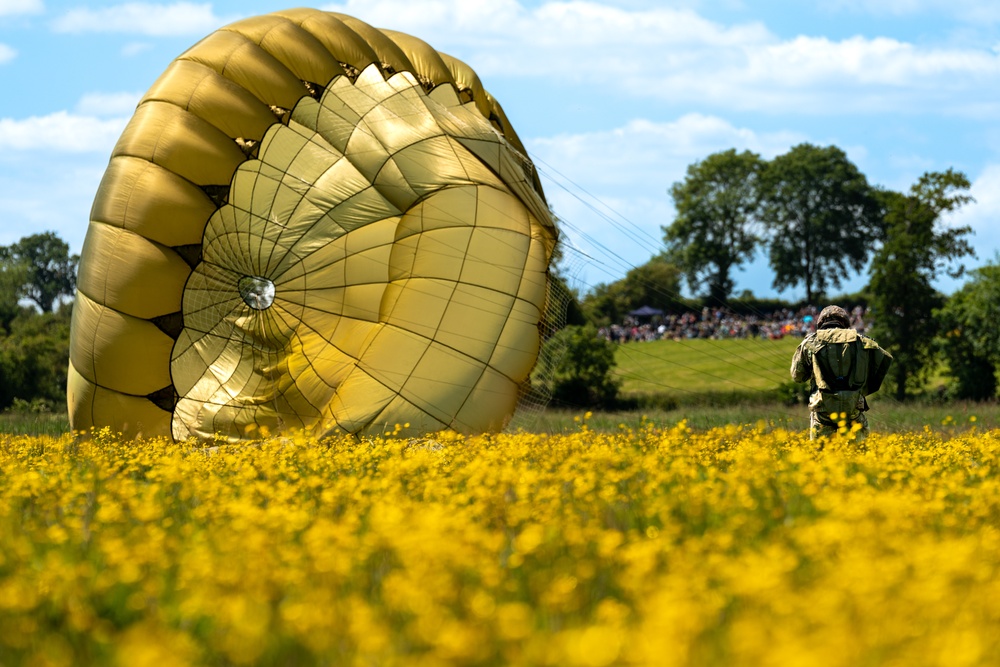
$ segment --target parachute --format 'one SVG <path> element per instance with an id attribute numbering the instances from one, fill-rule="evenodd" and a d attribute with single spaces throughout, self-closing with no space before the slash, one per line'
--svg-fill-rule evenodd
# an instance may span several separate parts
<path id="1" fill-rule="evenodd" d="M 499 430 L 510 420 L 537 357 L 549 286 L 549 268 L 558 234 L 533 166 L 502 110 L 469 66 L 404 33 L 377 29 L 343 14 L 298 8 L 243 20 L 214 32 L 173 61 L 142 99 L 113 152 L 95 199 L 80 262 L 72 328 L 67 400 L 73 430 L 107 427 L 124 434 L 238 441 L 266 431 L 301 429 L 314 434 Z"/>

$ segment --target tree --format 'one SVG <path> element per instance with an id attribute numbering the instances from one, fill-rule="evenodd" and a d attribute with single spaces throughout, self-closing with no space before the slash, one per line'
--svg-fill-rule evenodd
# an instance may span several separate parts
<path id="1" fill-rule="evenodd" d="M 9 261 L 0 261 L 0 335 L 10 332 L 12 322 L 22 312 L 22 307 L 19 302 L 19 295 L 21 288 L 27 280 L 28 271 L 26 265 Z"/>
<path id="2" fill-rule="evenodd" d="M 871 305 L 875 316 L 872 334 L 895 358 L 888 377 L 895 385 L 895 397 L 900 400 L 906 399 L 908 384 L 922 377 L 933 356 L 933 343 L 938 329 L 932 314 L 945 303 L 943 298 L 931 285 L 943 269 L 952 277 L 958 277 L 965 270 L 961 264 L 953 264 L 960 258 L 975 254 L 965 237 L 972 231 L 969 227 L 947 227 L 941 224 L 941 215 L 974 200 L 966 192 L 971 185 L 964 174 L 950 169 L 945 172 L 926 172 L 906 195 L 887 191 L 880 194 L 884 210 L 883 241 L 872 260 L 869 290 L 872 294 Z"/>
<path id="3" fill-rule="evenodd" d="M 839 288 L 842 280 L 851 276 L 849 269 L 859 273 L 866 264 L 881 219 L 878 203 L 865 177 L 840 149 L 834 146 L 822 148 L 809 144 L 801 144 L 769 162 L 761 175 L 761 219 L 769 231 L 769 263 L 775 275 L 773 285 L 778 291 L 800 284 L 805 286 L 807 303 L 815 303 L 830 287 Z"/>
<path id="4" fill-rule="evenodd" d="M 579 407 L 611 407 L 616 399 L 619 387 L 612 374 L 615 363 L 615 345 L 600 336 L 592 325 L 566 327 L 544 343 L 536 368 L 532 374 L 532 384 L 550 396 L 558 404 Z"/>
<path id="5" fill-rule="evenodd" d="M 26 267 L 26 276 L 17 293 L 19 298 L 26 298 L 34 302 L 42 312 L 55 312 L 58 307 L 58 299 L 64 296 L 73 297 L 76 285 L 76 274 L 79 256 L 69 254 L 69 246 L 52 231 L 25 237 L 10 246 L 0 247 L 0 262 L 5 265 L 18 264 Z"/>
<path id="6" fill-rule="evenodd" d="M 17 398 L 30 403 L 41 401 L 50 406 L 65 405 L 69 350 L 69 339 L 71 307 L 67 305 L 52 313 L 38 314 L 33 310 L 26 310 L 12 322 L 9 336 L 0 337 L 0 410 L 7 409 Z"/>
<path id="7" fill-rule="evenodd" d="M 680 284 L 680 269 L 661 253 L 642 265 L 629 270 L 624 278 L 611 284 L 599 284 L 584 299 L 582 304 L 589 321 L 599 325 L 621 322 L 628 312 L 644 305 L 665 310 L 675 308 L 679 300 Z"/>
<path id="8" fill-rule="evenodd" d="M 735 287 L 731 270 L 752 259 L 761 240 L 757 227 L 757 217 L 759 177 L 764 165 L 759 156 L 749 151 L 738 153 L 734 148 L 708 156 L 700 162 L 690 165 L 684 181 L 674 183 L 670 190 L 677 212 L 676 220 L 664 229 L 665 240 L 675 260 L 683 271 L 692 293 L 707 285 L 707 297 L 712 305 L 723 305 Z"/>
<path id="9" fill-rule="evenodd" d="M 996 324 L 1000 319 L 1000 265 L 990 264 L 973 271 L 971 279 L 949 298 L 942 309 L 936 313 L 940 331 L 939 345 L 949 366 L 949 373 L 955 381 L 951 391 L 952 397 L 961 399 L 982 400 L 995 398 L 998 386 L 996 372 L 1000 359 L 1000 328 Z"/>

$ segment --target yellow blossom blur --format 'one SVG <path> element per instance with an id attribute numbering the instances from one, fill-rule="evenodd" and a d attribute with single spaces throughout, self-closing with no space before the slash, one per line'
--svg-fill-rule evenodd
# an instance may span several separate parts
<path id="1" fill-rule="evenodd" d="M 861 448 L 847 427 L 819 453 L 806 434 L 757 425 L 696 431 L 683 422 L 666 429 L 644 420 L 638 429 L 604 433 L 589 429 L 587 412 L 574 433 L 468 436 L 448 432 L 407 439 L 392 437 L 316 441 L 289 433 L 235 446 L 120 439 L 105 429 L 82 439 L 0 435 L 0 665 L 545 665 L 572 666 L 639 665 L 939 665 L 974 666 L 1000 663 L 1000 431 L 870 435 Z"/>

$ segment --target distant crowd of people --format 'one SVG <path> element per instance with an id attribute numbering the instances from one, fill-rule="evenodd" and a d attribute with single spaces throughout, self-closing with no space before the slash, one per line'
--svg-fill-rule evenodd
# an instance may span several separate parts
<path id="1" fill-rule="evenodd" d="M 706 307 L 700 313 L 666 314 L 649 318 L 626 317 L 625 322 L 600 329 L 601 336 L 614 342 L 627 342 L 661 340 L 750 338 L 767 339 L 779 339 L 786 336 L 803 337 L 815 330 L 815 322 L 820 310 L 813 306 L 807 306 L 795 311 L 787 308 L 768 313 L 744 315 L 739 315 L 726 308 L 713 309 Z M 870 310 L 857 306 L 850 311 L 851 327 L 863 334 L 870 328 Z"/>

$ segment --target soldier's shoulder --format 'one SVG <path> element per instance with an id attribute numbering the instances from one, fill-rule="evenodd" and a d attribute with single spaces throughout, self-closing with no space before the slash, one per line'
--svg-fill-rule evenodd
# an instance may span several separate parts
<path id="1" fill-rule="evenodd" d="M 809 333 L 803 337 L 799 344 L 800 347 L 809 343 L 810 343 L 816 339 L 816 331 Z"/>
<path id="2" fill-rule="evenodd" d="M 817 341 L 816 332 L 811 332 L 804 337 L 800 342 L 797 347 L 797 351 L 812 350 L 814 349 Z"/>
<path id="3" fill-rule="evenodd" d="M 880 347 L 875 339 L 870 336 L 864 334 L 859 332 L 857 337 L 864 343 L 865 347 Z"/>

